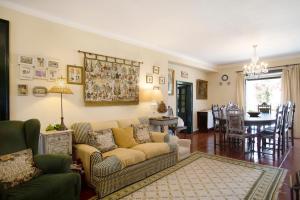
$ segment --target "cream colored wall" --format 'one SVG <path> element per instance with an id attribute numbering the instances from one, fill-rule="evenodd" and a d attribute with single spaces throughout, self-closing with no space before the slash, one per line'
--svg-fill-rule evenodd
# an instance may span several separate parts
<path id="1" fill-rule="evenodd" d="M 152 84 L 145 84 L 145 75 L 152 72 L 152 65 L 160 66 L 160 76 L 165 76 L 167 81 L 168 68 L 169 62 L 183 63 L 190 66 L 205 67 L 193 61 L 171 56 L 104 37 L 65 26 L 27 15 L 2 7 L 0 7 L 0 18 L 5 19 L 10 21 L 10 99 L 11 119 L 24 120 L 31 118 L 37 118 L 41 121 L 43 129 L 49 123 L 59 122 L 60 116 L 60 100 L 58 95 L 50 94 L 46 97 L 34 97 L 31 90 L 35 86 L 43 86 L 50 88 L 54 83 L 38 80 L 27 81 L 18 79 L 17 55 L 37 55 L 60 59 L 60 64 L 61 72 L 65 77 L 65 68 L 67 64 L 83 65 L 83 57 L 76 50 L 83 50 L 117 57 L 143 61 L 140 71 L 140 82 L 141 94 L 152 88 Z M 70 85 L 75 95 L 64 95 L 64 112 L 65 120 L 67 125 L 75 121 L 106 120 L 129 118 L 133 117 L 149 115 L 152 113 L 150 102 L 146 102 L 142 99 L 139 105 L 127 106 L 91 107 L 85 107 L 83 100 L 83 86 L 74 85 Z M 171 66 L 175 68 L 177 77 L 180 70 L 182 69 L 189 72 L 190 79 L 185 80 L 194 82 L 197 73 L 201 77 L 205 77 L 206 72 L 184 66 Z M 17 96 L 17 84 L 29 84 L 30 96 Z M 167 83 L 162 88 L 164 99 L 169 102 L 174 107 L 174 97 L 168 97 L 167 92 Z M 206 101 L 200 102 L 195 102 L 194 111 L 198 110 L 205 106 Z M 158 78 L 153 81 L 158 85 Z"/>
<path id="2" fill-rule="evenodd" d="M 247 63 L 240 63 L 238 64 L 231 64 L 227 65 L 219 66 L 217 71 L 218 72 L 208 73 L 208 78 L 209 82 L 208 91 L 209 95 L 208 96 L 208 103 L 209 105 L 213 104 L 226 105 L 229 101 L 236 102 L 236 79 L 237 75 L 236 71 L 240 71 L 242 70 L 242 66 Z M 300 63 L 300 56 L 294 55 L 296 56 L 267 59 L 260 59 L 262 60 L 267 63 L 268 63 L 269 67 L 281 66 L 284 65 Z M 227 74 L 229 77 L 229 79 L 227 82 L 224 82 L 220 79 L 223 74 Z M 218 84 L 222 81 L 224 83 L 222 85 Z M 226 85 L 229 80 L 230 85 Z"/>
<path id="3" fill-rule="evenodd" d="M 176 86 L 176 81 L 183 81 L 193 83 L 193 129 L 194 131 L 198 129 L 197 126 L 197 111 L 199 111 L 208 108 L 208 101 L 206 100 L 197 100 L 196 97 L 196 80 L 199 79 L 204 80 L 208 80 L 207 73 L 203 72 L 203 71 L 177 64 L 171 63 L 170 62 L 169 67 L 170 68 L 175 70 L 175 88 Z M 174 95 L 170 96 L 168 96 L 168 101 L 169 105 L 173 108 L 174 114 L 176 113 L 176 87 L 174 90 Z M 184 78 L 181 77 L 181 71 L 189 72 L 188 73 L 188 79 Z"/>

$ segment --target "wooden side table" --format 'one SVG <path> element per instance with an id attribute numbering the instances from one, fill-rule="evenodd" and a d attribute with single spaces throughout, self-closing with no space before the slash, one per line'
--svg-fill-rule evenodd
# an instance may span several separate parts
<path id="1" fill-rule="evenodd" d="M 72 130 L 65 130 L 63 131 L 51 131 L 43 132 L 41 133 L 42 139 L 42 153 L 45 154 L 64 154 L 71 155 L 72 153 Z"/>
<path id="2" fill-rule="evenodd" d="M 164 132 L 164 128 L 165 126 L 170 127 L 168 126 L 174 125 L 175 129 L 171 131 L 173 131 L 174 135 L 175 133 L 176 127 L 178 122 L 178 118 L 176 117 L 158 117 L 156 118 L 149 118 L 149 121 L 150 125 L 160 126 L 161 128 L 161 132 Z"/>

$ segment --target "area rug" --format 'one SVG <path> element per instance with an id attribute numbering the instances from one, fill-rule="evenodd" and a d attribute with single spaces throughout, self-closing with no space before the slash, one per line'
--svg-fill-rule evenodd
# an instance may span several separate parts
<path id="1" fill-rule="evenodd" d="M 106 199 L 138 200 L 155 199 L 231 199 L 229 200 L 240 199 L 277 199 L 279 190 L 286 175 L 287 170 L 285 169 L 262 165 L 220 156 L 212 155 L 200 152 L 195 152 L 188 158 L 171 167 L 149 177 L 143 180 L 128 186 L 103 198 Z M 97 200 L 96 196 L 89 200 Z"/>

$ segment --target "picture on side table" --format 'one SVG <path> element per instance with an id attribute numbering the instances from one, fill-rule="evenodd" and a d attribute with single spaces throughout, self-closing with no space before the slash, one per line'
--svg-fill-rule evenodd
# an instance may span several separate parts
<path id="1" fill-rule="evenodd" d="M 18 96 L 28 96 L 28 85 L 24 84 L 18 84 Z"/>
<path id="2" fill-rule="evenodd" d="M 67 68 L 67 83 L 72 84 L 81 84 L 79 85 L 83 84 L 83 67 L 77 66 L 68 65 Z"/>

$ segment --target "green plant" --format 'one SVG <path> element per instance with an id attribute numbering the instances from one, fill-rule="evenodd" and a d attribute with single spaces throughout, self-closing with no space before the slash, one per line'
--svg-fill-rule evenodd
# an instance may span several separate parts
<path id="1" fill-rule="evenodd" d="M 46 129 L 46 131 L 51 131 L 58 130 L 62 127 L 61 126 L 60 124 L 53 124 L 55 125 L 49 124 Z"/>

